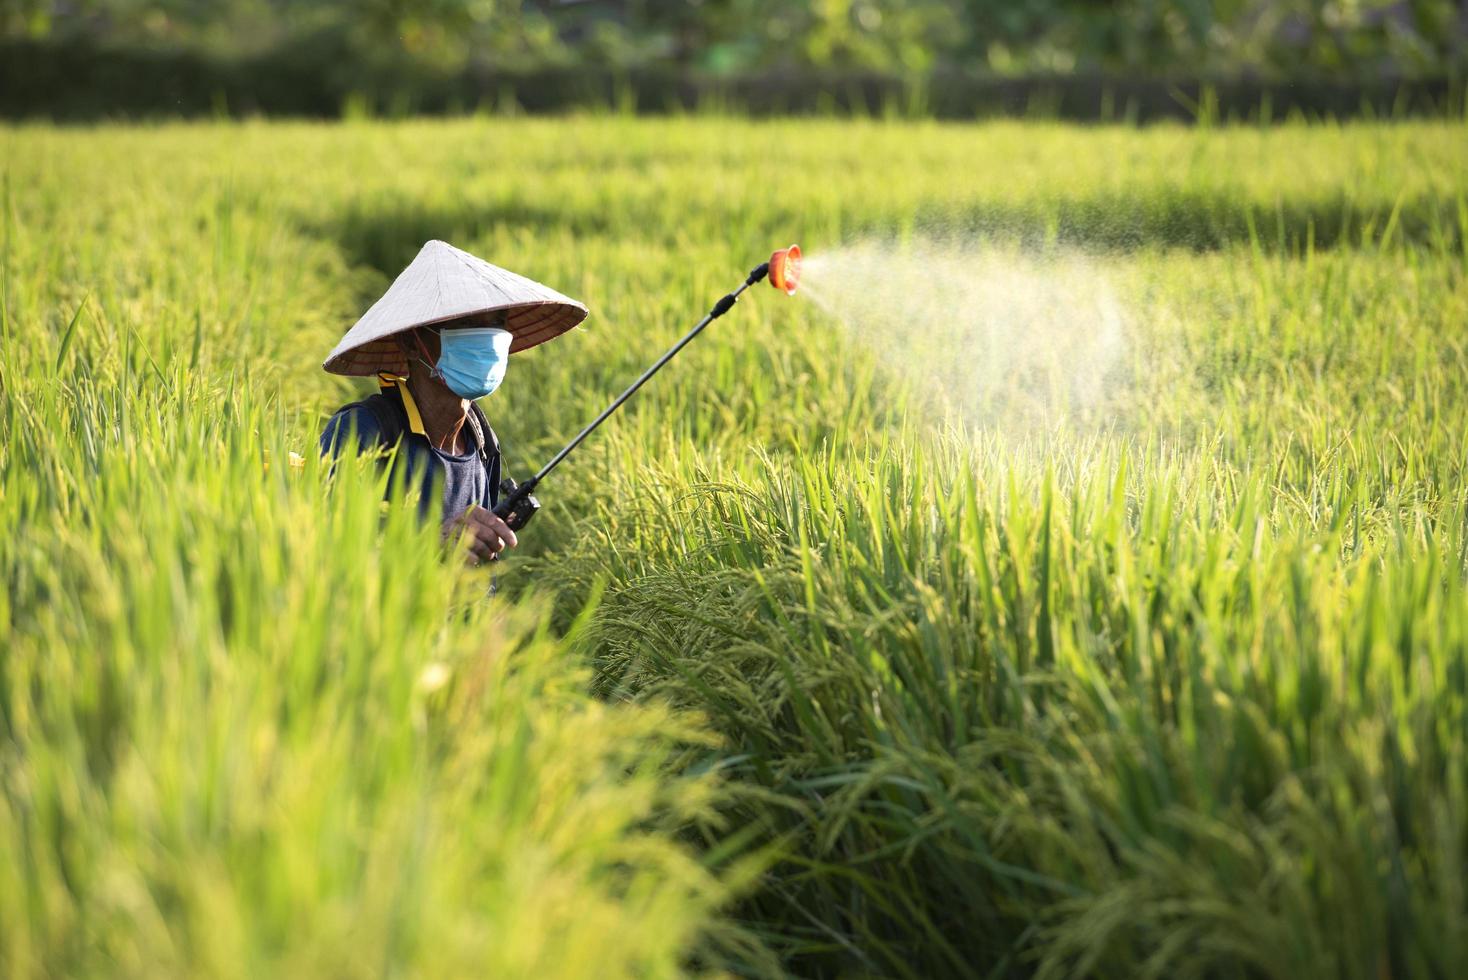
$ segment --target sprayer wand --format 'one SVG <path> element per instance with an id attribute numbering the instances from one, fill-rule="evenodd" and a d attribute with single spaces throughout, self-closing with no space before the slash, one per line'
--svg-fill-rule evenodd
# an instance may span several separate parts
<path id="1" fill-rule="evenodd" d="M 737 289 L 721 298 L 699 322 L 651 365 L 533 476 L 518 484 L 508 479 L 502 482 L 500 490 L 507 495 L 497 503 L 493 510 L 511 529 L 517 531 L 526 525 L 541 506 L 532 494 L 538 483 L 558 465 L 591 433 L 714 320 L 728 312 L 745 290 L 769 276 L 772 285 L 792 295 L 798 284 L 801 252 L 796 244 L 773 253 L 770 260 L 757 266 Z"/>

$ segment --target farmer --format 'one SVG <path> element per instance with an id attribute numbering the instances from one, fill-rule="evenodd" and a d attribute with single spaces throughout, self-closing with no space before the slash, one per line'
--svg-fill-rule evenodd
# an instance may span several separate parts
<path id="1" fill-rule="evenodd" d="M 329 419 L 319 440 L 322 454 L 335 456 L 352 444 L 362 451 L 399 446 L 394 475 L 419 492 L 420 513 L 441 520 L 444 537 L 466 535 L 472 562 L 489 561 L 517 543 L 515 533 L 491 511 L 500 494 L 501 456 L 498 441 L 475 400 L 493 393 L 504 378 L 509 356 L 551 339 L 579 324 L 588 314 L 585 306 L 533 281 L 497 267 L 441 241 L 429 241 L 387 291 L 347 333 L 322 365 L 334 374 L 378 377 L 381 392 L 342 408 Z"/>

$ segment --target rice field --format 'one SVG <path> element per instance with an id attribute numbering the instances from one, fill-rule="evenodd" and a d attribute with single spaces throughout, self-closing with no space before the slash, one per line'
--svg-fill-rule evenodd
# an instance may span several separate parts
<path id="1" fill-rule="evenodd" d="M 1155 127 L 585 116 L 574 118 L 0 127 L 0 975 L 48 976 L 332 976 L 1445 977 L 1468 964 L 1468 137 L 1462 121 Z M 325 416 L 366 389 L 318 368 L 336 340 L 428 238 L 442 238 L 587 302 L 586 326 L 514 360 L 503 388 L 484 402 L 516 476 L 530 473 L 773 248 L 798 240 L 810 258 L 807 289 L 790 299 L 761 286 L 706 332 L 539 489 L 544 508 L 497 573 L 461 567 L 363 459 L 325 468 L 312 451 Z"/>

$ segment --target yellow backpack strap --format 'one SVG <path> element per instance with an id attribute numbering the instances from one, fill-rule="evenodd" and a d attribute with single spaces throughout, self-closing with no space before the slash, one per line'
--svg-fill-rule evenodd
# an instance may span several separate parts
<path id="1" fill-rule="evenodd" d="M 428 437 L 418 409 L 406 383 L 406 377 L 394 375 L 387 372 L 379 372 L 377 376 L 381 388 L 385 391 L 396 387 L 407 415 L 411 432 Z"/>

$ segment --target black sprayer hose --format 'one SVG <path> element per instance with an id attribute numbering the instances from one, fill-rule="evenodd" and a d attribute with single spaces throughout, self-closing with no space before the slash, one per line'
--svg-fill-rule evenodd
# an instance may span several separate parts
<path id="1" fill-rule="evenodd" d="M 769 270 L 769 263 L 764 263 L 754 269 L 739 288 L 721 298 L 714 306 L 695 326 L 648 368 L 624 391 L 532 477 L 517 486 L 515 493 L 522 496 L 527 494 L 593 431 L 685 346 L 695 338 L 709 323 L 728 312 L 746 289 L 765 278 Z"/>

